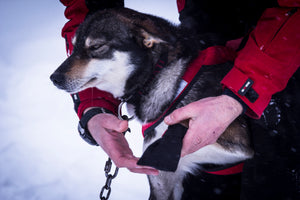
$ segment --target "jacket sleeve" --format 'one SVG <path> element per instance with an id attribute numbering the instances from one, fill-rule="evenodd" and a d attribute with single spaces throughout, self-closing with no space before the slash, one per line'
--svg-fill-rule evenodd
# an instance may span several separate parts
<path id="1" fill-rule="evenodd" d="M 69 20 L 64 26 L 62 30 L 62 37 L 64 37 L 66 41 L 66 45 L 67 55 L 71 54 L 73 49 L 72 40 L 78 27 L 84 20 L 87 15 L 91 12 L 109 7 L 124 6 L 124 1 L 116 0 L 112 0 L 108 1 L 102 0 L 94 1 L 96 0 L 60 0 L 63 5 L 66 6 L 65 13 L 65 17 Z M 75 110 L 79 118 L 81 118 L 83 113 L 86 108 L 93 107 L 102 107 L 107 109 L 113 112 L 113 113 L 117 113 L 117 107 L 120 102 L 114 98 L 111 94 L 104 91 L 99 90 L 96 88 L 89 88 L 76 94 L 71 94 L 75 105 Z"/>
<path id="2" fill-rule="evenodd" d="M 232 70 L 226 75 L 222 81 L 223 85 L 228 88 L 247 104 L 248 108 L 246 112 L 247 115 L 254 118 L 260 118 L 264 110 L 268 105 L 272 95 L 282 90 L 286 87 L 288 81 L 300 65 L 300 6 L 300 1 L 285 0 L 277 1 L 281 7 L 268 9 L 264 12 L 253 31 L 251 32 L 244 48 L 239 51 Z"/>

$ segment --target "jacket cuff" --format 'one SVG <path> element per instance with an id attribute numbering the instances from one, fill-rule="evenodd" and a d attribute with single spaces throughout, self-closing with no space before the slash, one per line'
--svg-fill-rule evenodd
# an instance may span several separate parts
<path id="1" fill-rule="evenodd" d="M 117 115 L 118 110 L 118 106 L 120 103 L 120 101 L 114 98 L 110 93 L 103 91 L 99 90 L 96 88 L 88 88 L 78 93 L 76 93 L 71 95 L 73 99 L 74 105 L 75 110 L 80 120 L 82 116 L 85 109 L 92 107 L 99 107 L 104 108 L 110 111 L 116 115 Z"/>
<path id="2" fill-rule="evenodd" d="M 223 78 L 222 83 L 221 81 L 222 85 L 229 89 L 239 98 L 246 104 L 248 108 L 245 113 L 247 115 L 250 117 L 259 119 L 262 114 L 264 110 L 268 104 L 271 98 L 271 96 L 262 94 L 258 94 L 255 90 L 254 83 L 250 78 L 235 67 Z"/>
<path id="3" fill-rule="evenodd" d="M 87 101 L 81 103 L 78 109 L 77 116 L 78 114 L 79 119 L 81 119 L 84 112 L 87 108 L 96 107 L 98 107 L 106 109 L 110 111 L 115 115 L 117 115 L 117 109 L 118 107 L 110 102 L 105 100 L 106 99 L 99 99 L 95 100 L 91 100 Z"/>
<path id="4" fill-rule="evenodd" d="M 299 22 L 300 18 L 299 11 L 296 9 L 285 9 L 274 8 L 266 10 L 257 24 L 255 29 L 250 34 L 248 40 L 243 49 L 239 51 L 235 61 L 234 66 L 230 72 L 226 75 L 222 81 L 223 85 L 232 91 L 247 104 L 249 108 L 246 112 L 247 115 L 254 118 L 259 118 L 269 103 L 273 94 L 283 90 L 286 86 L 289 80 L 299 66 L 299 38 L 297 35 L 299 27 L 294 25 Z"/>

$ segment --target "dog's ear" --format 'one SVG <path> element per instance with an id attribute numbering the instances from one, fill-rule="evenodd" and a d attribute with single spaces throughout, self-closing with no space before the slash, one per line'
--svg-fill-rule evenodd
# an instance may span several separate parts
<path id="1" fill-rule="evenodd" d="M 143 45 L 147 48 L 152 48 L 154 44 L 156 44 L 163 43 L 164 41 L 158 37 L 155 36 L 149 33 L 143 29 L 142 30 L 141 28 L 140 33 L 143 39 Z"/>

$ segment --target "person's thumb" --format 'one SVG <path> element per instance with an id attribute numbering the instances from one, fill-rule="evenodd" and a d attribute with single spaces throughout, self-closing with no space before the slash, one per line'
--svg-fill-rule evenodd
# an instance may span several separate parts
<path id="1" fill-rule="evenodd" d="M 119 120 L 119 123 L 118 132 L 123 132 L 127 131 L 128 127 L 128 121 L 126 120 Z"/>
<path id="2" fill-rule="evenodd" d="M 128 121 L 124 120 L 117 119 L 119 118 L 115 116 L 110 114 L 105 115 L 107 116 L 102 116 L 105 118 L 102 122 L 103 127 L 110 130 L 118 132 L 125 132 L 128 128 Z"/>
<path id="3" fill-rule="evenodd" d="M 187 110 L 189 110 L 187 106 L 181 108 L 179 108 L 175 110 L 170 114 L 164 118 L 164 122 L 168 125 L 171 125 L 186 121 L 187 120 L 191 118 L 192 117 L 190 112 Z"/>

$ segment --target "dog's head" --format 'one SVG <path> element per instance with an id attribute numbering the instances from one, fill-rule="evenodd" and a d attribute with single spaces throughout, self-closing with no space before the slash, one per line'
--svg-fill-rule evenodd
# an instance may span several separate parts
<path id="1" fill-rule="evenodd" d="M 98 12 L 87 18 L 79 27 L 73 40 L 74 49 L 70 57 L 66 59 L 50 77 L 54 84 L 59 88 L 71 93 L 75 93 L 90 87 L 95 87 L 110 92 L 116 97 L 121 97 L 125 94 L 127 89 L 131 90 L 137 83 L 145 81 L 147 74 L 151 74 L 152 68 L 155 63 L 158 59 L 166 45 L 170 48 L 176 39 L 169 32 L 176 28 L 163 19 L 148 15 L 143 14 L 129 9 L 121 8 L 123 9 L 113 9 Z"/>

